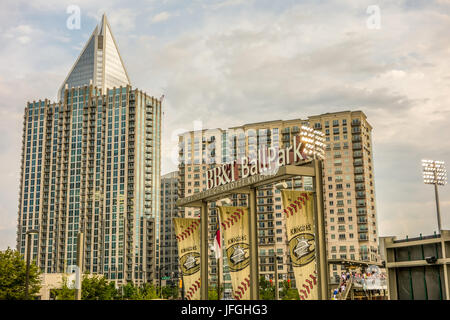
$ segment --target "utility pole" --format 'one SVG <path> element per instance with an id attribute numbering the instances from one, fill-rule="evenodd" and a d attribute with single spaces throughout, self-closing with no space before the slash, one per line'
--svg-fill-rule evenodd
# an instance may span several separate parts
<path id="1" fill-rule="evenodd" d="M 83 262 L 84 242 L 84 236 L 83 232 L 79 232 L 77 236 L 77 268 L 78 268 L 76 276 L 76 300 L 81 300 L 82 281 L 81 281 L 83 266 Z"/>
<path id="2" fill-rule="evenodd" d="M 25 293 L 25 300 L 29 300 L 29 274 L 31 259 L 31 248 L 32 244 L 31 240 L 32 234 L 38 234 L 38 230 L 29 230 L 26 232 L 27 240 L 27 248 L 26 255 L 27 253 L 26 260 L 26 274 Z"/>
<path id="3" fill-rule="evenodd" d="M 438 231 L 441 235 L 442 233 L 441 219 L 440 208 L 438 191 L 438 183 L 436 178 L 436 182 L 434 184 L 435 192 L 435 196 L 437 213 Z M 435 175 L 436 177 L 436 173 L 435 171 Z"/>
<path id="4" fill-rule="evenodd" d="M 217 260 L 217 292 L 218 298 L 216 299 L 220 300 L 220 256 Z"/>

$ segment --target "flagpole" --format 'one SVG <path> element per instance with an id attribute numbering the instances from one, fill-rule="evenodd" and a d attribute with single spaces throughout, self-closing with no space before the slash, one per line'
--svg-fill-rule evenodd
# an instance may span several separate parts
<path id="1" fill-rule="evenodd" d="M 220 278 L 221 274 L 220 261 L 222 257 L 221 239 L 222 235 L 220 231 L 220 218 L 218 217 L 217 227 L 216 234 L 216 239 L 218 244 L 218 248 L 215 248 L 220 252 L 216 253 L 217 261 L 217 290 L 218 300 L 220 300 Z M 217 237 L 217 232 L 219 235 L 218 240 Z"/>
<path id="2" fill-rule="evenodd" d="M 220 300 L 220 255 L 217 260 L 217 267 L 218 265 L 217 274 L 217 290 L 218 300 Z"/>

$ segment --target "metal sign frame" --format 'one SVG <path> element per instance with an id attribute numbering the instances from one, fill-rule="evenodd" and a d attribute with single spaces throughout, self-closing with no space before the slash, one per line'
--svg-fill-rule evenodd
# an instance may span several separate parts
<path id="1" fill-rule="evenodd" d="M 318 159 L 304 161 L 298 165 L 288 165 L 280 167 L 278 171 L 272 175 L 261 174 L 247 177 L 213 188 L 200 192 L 188 197 L 178 199 L 177 206 L 182 207 L 196 207 L 200 208 L 201 225 L 200 272 L 201 283 L 200 296 L 202 300 L 208 300 L 208 203 L 222 199 L 232 194 L 239 193 L 244 193 L 249 194 L 249 222 L 250 244 L 250 294 L 251 300 L 259 300 L 259 283 L 258 248 L 256 202 L 256 189 L 260 186 L 271 184 L 298 176 L 306 176 L 313 177 L 315 204 L 314 210 L 316 241 L 316 262 L 318 275 L 319 295 L 320 300 L 328 300 L 328 280 L 329 270 L 326 251 L 325 224 L 323 202 L 323 178 L 322 173 L 323 161 Z"/>

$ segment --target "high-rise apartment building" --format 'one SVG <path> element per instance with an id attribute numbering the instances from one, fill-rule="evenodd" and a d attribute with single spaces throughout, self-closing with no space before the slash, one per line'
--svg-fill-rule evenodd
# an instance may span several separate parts
<path id="1" fill-rule="evenodd" d="M 48 99 L 30 102 L 25 109 L 23 132 L 22 163 L 17 241 L 17 247 L 21 254 L 25 252 L 26 232 L 31 229 L 39 229 L 39 234 L 34 236 L 32 252 L 37 264 L 44 273 L 66 272 L 68 266 L 76 264 L 77 233 L 84 232 L 83 272 L 98 273 L 119 283 L 130 281 L 139 284 L 152 280 L 154 275 L 156 244 L 159 232 L 161 101 L 129 85 L 120 75 L 126 74 L 118 52 L 105 16 L 103 16 L 101 26 L 97 27 L 65 81 L 60 92 L 61 100 L 52 103 Z"/>
<path id="2" fill-rule="evenodd" d="M 206 171 L 214 166 L 247 156 L 251 158 L 255 156 L 259 147 L 268 146 L 283 148 L 289 146 L 294 136 L 299 134 L 302 126 L 309 126 L 324 133 L 326 141 L 326 155 L 324 163 L 324 201 L 328 254 L 328 258 L 342 258 L 375 263 L 379 258 L 378 252 L 376 214 L 371 135 L 372 128 L 362 111 L 348 111 L 312 116 L 307 119 L 279 120 L 248 124 L 224 130 L 218 129 L 187 133 L 179 136 L 179 151 L 180 197 L 188 196 L 206 189 Z M 274 276 L 274 260 L 271 256 L 275 253 L 284 259 L 278 264 L 278 274 L 280 279 L 293 279 L 292 269 L 288 258 L 288 250 L 281 196 L 280 191 L 269 185 L 259 188 L 257 195 L 257 203 L 260 274 L 270 278 Z M 298 190 L 313 190 L 312 178 L 298 177 L 287 182 L 289 187 Z M 210 237 L 212 242 L 216 215 L 215 203 L 210 206 Z M 247 205 L 246 194 L 236 194 L 231 197 L 232 205 Z M 198 215 L 198 209 L 186 208 L 182 213 L 187 216 Z M 340 273 L 340 267 L 335 265 L 330 268 L 331 275 Z M 214 261 L 210 267 L 211 278 L 215 278 Z"/>
<path id="3" fill-rule="evenodd" d="M 161 275 L 170 277 L 172 281 L 179 279 L 181 275 L 179 274 L 178 251 L 177 242 L 174 229 L 173 218 L 178 217 L 178 207 L 175 205 L 178 198 L 178 170 L 170 173 L 166 174 L 161 177 L 161 199 L 160 222 L 160 238 L 159 245 L 159 263 L 158 268 L 161 269 Z M 177 284 L 177 282 L 173 282 L 173 284 Z"/>
<path id="4" fill-rule="evenodd" d="M 83 86 L 91 83 L 105 93 L 107 88 L 112 88 L 130 85 L 130 81 L 115 40 L 108 21 L 105 14 L 103 16 L 101 22 L 94 30 L 80 54 L 61 86 L 58 93 L 58 101 L 63 97 L 65 89 L 74 87 Z"/>
<path id="5" fill-rule="evenodd" d="M 330 258 L 343 258 L 368 262 L 379 262 L 377 217 L 376 210 L 374 172 L 372 144 L 372 128 L 363 112 L 358 111 L 354 112 L 346 112 L 332 113 L 309 117 L 310 126 L 325 133 L 326 141 L 326 160 L 324 164 L 324 206 L 326 215 L 328 250 Z M 338 269 L 334 264 L 334 272 Z"/>

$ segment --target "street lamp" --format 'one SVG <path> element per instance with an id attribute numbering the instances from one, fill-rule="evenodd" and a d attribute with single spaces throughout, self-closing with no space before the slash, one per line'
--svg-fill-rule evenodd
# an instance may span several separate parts
<path id="1" fill-rule="evenodd" d="M 423 174 L 423 179 L 425 184 L 433 184 L 435 187 L 435 194 L 437 213 L 438 227 L 439 233 L 442 230 L 440 212 L 438 190 L 438 185 L 444 186 L 447 182 L 447 173 L 445 168 L 445 164 L 443 161 L 427 160 L 422 160 Z"/>
<path id="2" fill-rule="evenodd" d="M 174 264 L 169 264 L 161 266 L 159 265 L 156 266 L 156 267 L 159 274 L 159 280 L 160 294 L 161 298 L 163 297 L 162 292 L 162 278 L 161 271 L 166 269 L 170 267 L 173 267 Z"/>
<path id="3" fill-rule="evenodd" d="M 219 201 L 219 202 L 221 206 L 231 206 L 232 202 L 229 198 L 225 198 Z"/>
<path id="4" fill-rule="evenodd" d="M 28 300 L 29 296 L 29 272 L 30 267 L 31 243 L 31 235 L 33 234 L 37 234 L 40 232 L 39 231 L 35 229 L 31 229 L 26 232 L 27 241 L 26 266 L 26 274 L 25 293 L 25 300 Z"/>
<path id="5" fill-rule="evenodd" d="M 274 252 L 273 254 L 265 255 L 260 255 L 261 258 L 273 258 L 274 260 L 274 274 L 275 296 L 275 300 L 279 300 L 279 287 L 278 270 L 278 266 L 279 264 L 288 266 L 289 264 L 283 262 L 283 258 L 282 256 L 278 256 L 278 254 Z"/>
<path id="6" fill-rule="evenodd" d="M 274 185 L 274 187 L 278 190 L 286 189 L 288 188 L 288 184 L 284 181 L 283 181 L 281 182 L 280 182 Z"/>

